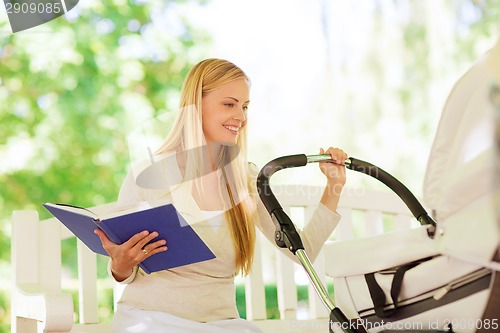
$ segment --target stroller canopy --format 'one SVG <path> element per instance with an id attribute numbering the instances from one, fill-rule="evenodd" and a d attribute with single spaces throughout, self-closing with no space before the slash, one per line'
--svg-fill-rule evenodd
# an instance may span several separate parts
<path id="1" fill-rule="evenodd" d="M 489 264 L 498 248 L 500 240 L 500 226 L 496 210 L 499 205 L 498 196 L 498 183 L 496 179 L 498 151 L 496 132 L 500 110 L 500 38 L 494 47 L 471 67 L 456 83 L 449 96 L 442 113 L 431 151 L 424 181 L 424 201 L 427 207 L 431 209 L 442 233 L 440 240 L 443 253 L 476 263 Z"/>

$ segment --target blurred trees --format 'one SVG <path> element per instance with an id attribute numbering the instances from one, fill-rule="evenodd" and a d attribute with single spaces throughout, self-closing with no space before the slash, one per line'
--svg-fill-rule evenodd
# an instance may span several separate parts
<path id="1" fill-rule="evenodd" d="M 276 103 L 272 110 L 275 118 L 267 121 L 270 134 L 260 143 L 266 146 L 266 161 L 277 155 L 271 137 L 279 137 L 288 144 L 278 146 L 281 150 L 289 148 L 290 153 L 315 152 L 320 144 L 337 145 L 353 156 L 369 161 L 385 169 L 403 182 L 417 196 L 422 196 L 422 183 L 430 150 L 443 105 L 454 84 L 464 72 L 492 46 L 500 36 L 500 2 L 493 0 L 412 0 L 404 1 L 382 0 L 360 2 L 317 0 L 322 4 L 321 29 L 314 37 L 322 33 L 322 44 L 315 47 L 297 71 L 305 68 L 307 72 L 319 73 L 309 85 L 303 83 L 305 79 L 294 81 L 302 90 L 285 100 L 269 95 L 269 103 Z M 348 185 L 387 190 L 383 184 L 361 174 L 349 173 Z M 300 170 L 287 172 L 287 181 L 292 173 L 298 181 L 324 183 L 323 177 L 318 172 L 318 180 Z M 275 126 L 285 116 L 294 120 L 293 131 L 284 126 Z M 280 106 L 289 101 L 289 108 L 279 114 Z M 302 100 L 296 96 L 301 93 L 310 97 Z M 296 71 L 289 71 L 292 81 Z"/>
<path id="2" fill-rule="evenodd" d="M 198 61 L 208 40 L 206 36 L 191 26 L 183 14 L 183 7 L 195 1 L 123 1 L 99 2 L 82 0 L 77 7 L 60 18 L 36 28 L 15 34 L 0 34 L 0 268 L 0 281 L 9 281 L 10 241 L 10 217 L 13 210 L 37 209 L 41 218 L 50 217 L 40 204 L 47 201 L 70 203 L 83 206 L 90 206 L 116 200 L 118 190 L 128 167 L 129 157 L 126 136 L 139 122 L 176 107 L 176 100 L 183 78 L 193 63 Z M 76 263 L 72 254 L 62 256 L 73 268 Z M 2 23 L 0 30 L 9 30 L 7 22 Z M 0 309 L 0 323 L 6 313 Z M 0 307 L 9 306 L 0 300 Z"/>
<path id="3" fill-rule="evenodd" d="M 200 58 L 204 43 L 209 39 L 192 29 L 177 12 L 184 1 L 153 1 L 128 3 L 116 1 L 108 4 L 82 2 L 80 6 L 67 14 L 68 20 L 59 19 L 42 26 L 38 30 L 4 36 L 0 40 L 0 154 L 2 161 L 0 169 L 2 220 L 4 227 L 12 209 L 34 208 L 39 210 L 42 218 L 49 216 L 39 205 L 47 201 L 73 203 L 77 205 L 90 206 L 115 200 L 129 160 L 126 134 L 140 122 L 166 111 L 175 109 L 177 95 L 183 79 L 193 62 Z M 8 251 L 1 251 L 3 260 L 8 260 Z"/>

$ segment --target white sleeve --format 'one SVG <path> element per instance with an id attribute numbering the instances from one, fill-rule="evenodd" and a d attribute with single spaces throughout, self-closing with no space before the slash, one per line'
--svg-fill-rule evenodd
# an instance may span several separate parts
<path id="1" fill-rule="evenodd" d="M 107 269 L 108 273 L 117 283 L 122 284 L 128 284 L 132 282 L 135 278 L 137 274 L 139 266 L 134 266 L 133 271 L 132 269 L 131 275 L 124 280 L 122 281 L 116 281 L 116 278 L 115 280 L 111 270 L 111 258 L 108 262 Z"/>
<path id="2" fill-rule="evenodd" d="M 132 171 L 130 170 L 124 180 L 120 189 L 117 201 L 118 206 L 124 205 L 128 205 L 143 201 L 144 201 L 140 188 L 136 184 Z"/>
<path id="3" fill-rule="evenodd" d="M 306 252 L 310 260 L 314 262 L 322 248 L 325 242 L 330 236 L 333 231 L 338 224 L 341 218 L 340 214 L 331 210 L 320 202 L 317 207 L 312 216 L 305 226 L 302 231 L 298 230 L 300 235 Z M 258 217 L 256 225 L 268 240 L 275 245 L 275 226 L 267 210 L 259 197 L 257 201 L 257 209 Z M 257 176 L 257 171 L 256 167 L 249 167 L 249 173 L 253 182 Z M 297 258 L 287 249 L 280 249 L 283 253 L 294 261 L 298 262 Z"/>

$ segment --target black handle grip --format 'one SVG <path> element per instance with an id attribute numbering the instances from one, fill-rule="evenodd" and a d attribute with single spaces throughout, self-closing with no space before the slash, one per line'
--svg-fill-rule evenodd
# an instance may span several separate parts
<path id="1" fill-rule="evenodd" d="M 281 209 L 281 206 L 272 192 L 270 185 L 270 177 L 278 171 L 288 168 L 305 166 L 307 163 L 307 158 L 305 154 L 300 154 L 294 155 L 280 157 L 269 162 L 261 169 L 257 178 L 257 187 L 259 195 L 266 208 L 270 214 L 277 209 Z"/>
<path id="2" fill-rule="evenodd" d="M 262 168 L 257 178 L 257 187 L 259 195 L 270 215 L 276 228 L 275 239 L 277 246 L 284 248 L 285 246 L 294 254 L 299 249 L 304 249 L 300 236 L 291 220 L 283 210 L 280 204 L 273 193 L 270 186 L 270 177 L 275 173 L 280 170 L 287 168 L 305 166 L 307 163 L 307 157 L 303 154 L 298 155 L 284 156 L 271 161 Z"/>
<path id="3" fill-rule="evenodd" d="M 422 206 L 415 198 L 408 188 L 395 178 L 382 169 L 373 165 L 373 164 L 360 160 L 354 158 L 350 158 L 351 164 L 346 168 L 366 174 L 372 177 L 377 179 L 383 183 L 395 192 L 405 203 L 408 207 L 412 213 L 417 219 L 426 213 L 425 209 Z"/>
<path id="4" fill-rule="evenodd" d="M 407 187 L 394 177 L 382 169 L 370 163 L 354 158 L 350 157 L 346 164 L 348 169 L 363 173 L 375 178 L 382 182 L 398 195 L 407 206 L 415 218 L 419 221 L 421 225 L 429 225 L 428 232 L 430 238 L 434 236 L 436 228 L 436 223 L 428 214 L 420 203 Z M 308 162 L 308 157 L 304 154 L 296 154 L 277 158 L 266 164 L 261 170 L 257 178 L 257 187 L 261 200 L 272 217 L 275 210 L 282 210 L 282 208 L 272 191 L 270 185 L 270 177 L 278 171 L 288 168 L 305 166 Z M 316 159 L 310 162 L 319 162 Z"/>
<path id="5" fill-rule="evenodd" d="M 415 218 L 419 221 L 421 225 L 430 225 L 428 232 L 429 236 L 433 237 L 435 233 L 436 224 L 428 214 L 420 203 L 407 187 L 394 177 L 382 169 L 370 163 L 350 157 L 350 163 L 346 167 L 349 169 L 366 174 L 377 179 L 386 185 L 400 197 L 409 209 Z"/>

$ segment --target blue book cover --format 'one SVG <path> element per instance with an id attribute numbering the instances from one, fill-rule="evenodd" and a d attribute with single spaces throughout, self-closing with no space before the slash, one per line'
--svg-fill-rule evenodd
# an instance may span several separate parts
<path id="1" fill-rule="evenodd" d="M 77 237 L 94 252 L 103 255 L 108 256 L 99 238 L 94 232 L 97 227 L 104 231 L 111 241 L 117 244 L 122 244 L 135 234 L 145 230 L 158 232 L 159 236 L 153 240 L 165 239 L 168 250 L 152 255 L 138 265 L 148 274 L 158 271 L 177 267 L 208 260 L 215 258 L 213 253 L 188 223 L 183 218 L 171 203 L 153 207 L 149 207 L 136 210 L 128 210 L 108 216 L 98 216 L 86 208 L 60 204 L 46 203 L 42 205 L 47 209 Z"/>

